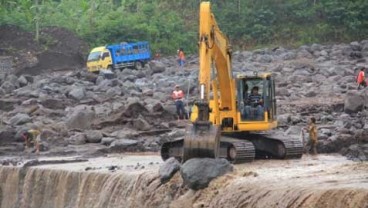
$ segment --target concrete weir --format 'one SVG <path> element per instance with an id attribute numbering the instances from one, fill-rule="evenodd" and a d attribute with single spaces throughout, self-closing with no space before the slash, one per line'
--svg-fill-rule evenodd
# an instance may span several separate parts
<path id="1" fill-rule="evenodd" d="M 97 171 L 76 171 L 37 167 L 22 168 L 18 167 L 0 167 L 0 201 L 1 207 L 8 208 L 86 208 L 149 207 L 249 207 L 334 207 L 368 208 L 368 177 L 367 173 L 368 163 L 355 163 L 347 161 L 342 164 L 334 158 L 329 156 L 321 156 L 318 161 L 308 158 L 301 161 L 259 161 L 243 166 L 235 166 L 235 172 L 220 177 L 212 181 L 207 188 L 195 191 L 182 186 L 183 180 L 178 172 L 169 182 L 162 184 L 157 170 L 129 171 L 118 171 L 114 173 Z"/>

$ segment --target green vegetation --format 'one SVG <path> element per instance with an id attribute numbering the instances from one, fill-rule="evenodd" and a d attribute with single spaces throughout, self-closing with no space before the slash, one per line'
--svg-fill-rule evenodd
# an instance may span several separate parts
<path id="1" fill-rule="evenodd" d="M 178 47 L 183 47 L 187 51 L 195 52 L 197 45 L 198 15 L 199 0 L 174 1 L 170 0 L 0 0 L 0 24 L 13 24 L 28 30 L 36 31 L 36 24 L 40 27 L 53 26 L 65 27 L 75 32 L 92 46 L 126 41 L 149 40 L 154 51 L 159 50 L 163 53 L 174 53 Z M 344 42 L 354 40 L 360 40 L 368 37 L 368 0 L 235 0 L 231 1 L 223 0 L 212 0 L 213 10 L 220 27 L 229 37 L 234 47 L 246 49 L 270 45 L 278 45 L 295 46 L 314 43 Z"/>

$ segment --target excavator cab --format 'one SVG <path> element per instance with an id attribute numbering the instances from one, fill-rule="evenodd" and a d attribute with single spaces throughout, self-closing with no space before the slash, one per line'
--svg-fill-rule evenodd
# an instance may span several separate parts
<path id="1" fill-rule="evenodd" d="M 276 110 L 275 87 L 274 80 L 271 74 L 259 75 L 255 74 L 251 76 L 243 75 L 238 75 L 236 82 L 237 82 L 237 103 L 238 111 L 240 114 L 240 122 L 253 122 L 257 121 L 270 122 L 274 121 L 276 118 Z"/>

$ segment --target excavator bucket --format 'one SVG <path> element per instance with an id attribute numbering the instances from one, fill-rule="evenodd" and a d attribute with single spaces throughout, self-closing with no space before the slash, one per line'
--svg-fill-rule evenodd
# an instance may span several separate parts
<path id="1" fill-rule="evenodd" d="M 187 129 L 187 133 L 184 139 L 184 149 L 183 153 L 182 162 L 184 162 L 192 158 L 202 158 L 206 157 L 209 158 L 215 158 L 219 157 L 220 137 L 221 130 L 217 125 L 213 125 L 209 122 L 199 122 L 197 121 Z"/>

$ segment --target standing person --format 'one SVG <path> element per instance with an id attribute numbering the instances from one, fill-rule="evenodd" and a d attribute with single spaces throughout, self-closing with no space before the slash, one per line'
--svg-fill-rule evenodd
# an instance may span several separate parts
<path id="1" fill-rule="evenodd" d="M 183 49 L 184 48 L 180 48 L 177 52 L 178 52 L 178 61 L 179 67 L 183 67 L 185 62 L 185 55 Z"/>
<path id="2" fill-rule="evenodd" d="M 30 148 L 31 144 L 31 143 L 35 143 L 34 144 L 36 150 L 37 155 L 38 154 L 40 150 L 41 134 L 40 130 L 36 128 L 35 129 L 31 129 L 23 133 L 22 136 L 24 138 L 26 146 L 26 148 Z"/>
<path id="3" fill-rule="evenodd" d="M 311 146 L 309 152 L 312 151 L 312 154 L 316 155 L 317 153 L 317 145 L 318 141 L 317 136 L 317 127 L 315 123 L 316 123 L 316 119 L 313 117 L 311 117 L 309 123 L 308 129 L 309 135 Z"/>
<path id="4" fill-rule="evenodd" d="M 185 109 L 183 100 L 184 98 L 184 92 L 180 89 L 179 85 L 176 85 L 174 91 L 172 93 L 172 97 L 175 103 L 176 107 L 177 114 L 178 116 L 178 120 L 183 118 L 187 118 L 187 114 Z"/>
<path id="5" fill-rule="evenodd" d="M 365 69 L 366 68 L 362 67 L 357 77 L 358 88 L 357 88 L 359 91 L 360 87 L 361 86 L 366 87 L 367 85 L 366 86 L 365 75 Z"/>

